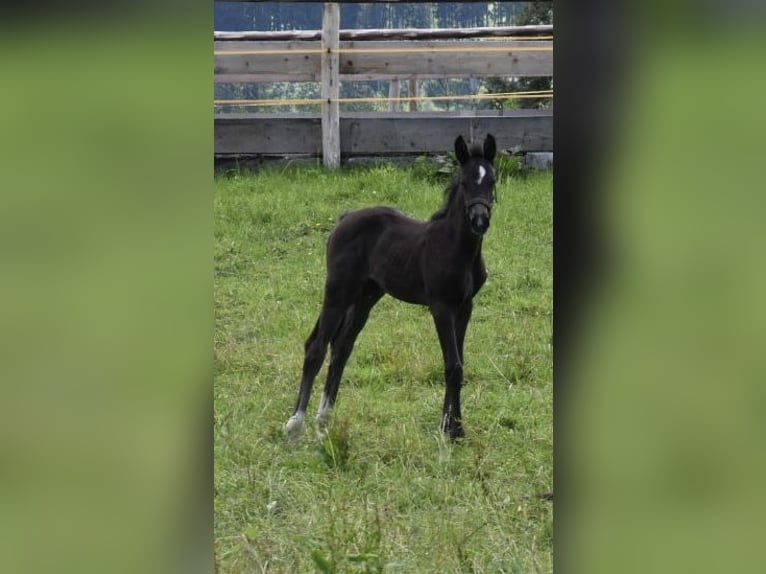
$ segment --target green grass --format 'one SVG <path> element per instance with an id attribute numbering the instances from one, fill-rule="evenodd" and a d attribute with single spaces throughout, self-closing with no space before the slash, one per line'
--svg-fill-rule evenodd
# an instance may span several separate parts
<path id="1" fill-rule="evenodd" d="M 490 278 L 477 298 L 466 341 L 463 411 L 467 440 L 452 445 L 438 430 L 443 392 L 443 362 L 428 310 L 385 297 L 373 311 L 346 368 L 328 439 L 316 439 L 312 422 L 324 382 L 325 369 L 319 374 L 310 406 L 307 431 L 298 443 L 289 443 L 281 430 L 295 404 L 303 355 L 303 344 L 319 312 L 324 278 L 324 241 L 340 211 L 386 203 L 425 219 L 442 204 L 442 189 L 405 169 L 381 166 L 329 172 L 317 167 L 266 170 L 254 175 L 236 174 L 215 179 L 215 543 L 217 572 L 552 572 L 552 504 L 537 497 L 552 488 L 552 175 L 544 172 L 502 182 L 484 252 Z"/>

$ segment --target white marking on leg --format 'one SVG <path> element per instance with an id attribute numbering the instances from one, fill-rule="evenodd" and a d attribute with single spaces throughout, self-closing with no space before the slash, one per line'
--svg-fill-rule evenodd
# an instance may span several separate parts
<path id="1" fill-rule="evenodd" d="M 476 183 L 480 186 L 486 174 L 486 169 L 482 166 L 478 166 L 479 175 Z"/>
<path id="2" fill-rule="evenodd" d="M 451 404 L 448 408 L 448 412 L 443 415 L 443 417 L 441 427 L 441 431 L 444 432 L 448 432 L 449 428 L 449 420 L 451 412 Z"/>
<path id="3" fill-rule="evenodd" d="M 329 398 L 326 394 L 323 393 L 319 409 L 316 418 L 318 421 L 323 420 L 325 421 L 329 419 L 332 409 Z"/>
<path id="4" fill-rule="evenodd" d="M 299 436 L 303 432 L 305 412 L 303 411 L 297 411 L 294 415 L 290 417 L 290 418 L 285 425 L 285 432 L 288 436 L 295 437 Z"/>
<path id="5" fill-rule="evenodd" d="M 330 403 L 329 397 L 323 393 L 322 398 L 318 412 L 316 416 L 317 426 L 317 435 L 321 438 L 325 438 L 327 434 L 327 427 L 331 416 L 332 410 Z"/>

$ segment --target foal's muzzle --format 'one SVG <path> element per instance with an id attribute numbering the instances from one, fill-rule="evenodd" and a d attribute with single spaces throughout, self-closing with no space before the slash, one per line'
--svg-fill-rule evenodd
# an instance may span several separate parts
<path id="1" fill-rule="evenodd" d="M 489 228 L 491 215 L 491 205 L 482 199 L 474 199 L 466 205 L 466 211 L 471 230 L 476 235 L 483 236 Z"/>

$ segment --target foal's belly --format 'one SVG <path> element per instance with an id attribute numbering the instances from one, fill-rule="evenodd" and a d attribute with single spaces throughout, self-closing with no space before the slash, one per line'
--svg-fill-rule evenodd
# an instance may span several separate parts
<path id="1" fill-rule="evenodd" d="M 422 305 L 427 305 L 428 303 L 423 290 L 414 290 L 405 286 L 403 287 L 399 285 L 388 285 L 383 287 L 386 292 L 397 299 L 408 303 Z"/>
<path id="2" fill-rule="evenodd" d="M 371 268 L 370 276 L 378 285 L 395 298 L 412 304 L 426 304 L 426 294 L 419 265 L 406 264 L 407 262 L 388 259 Z"/>
<path id="3" fill-rule="evenodd" d="M 371 255 L 370 266 L 370 276 L 378 285 L 395 298 L 412 304 L 427 304 L 426 291 L 424 283 L 420 258 L 420 252 L 417 248 L 416 237 L 398 237 L 394 234 L 388 234 L 381 237 Z"/>

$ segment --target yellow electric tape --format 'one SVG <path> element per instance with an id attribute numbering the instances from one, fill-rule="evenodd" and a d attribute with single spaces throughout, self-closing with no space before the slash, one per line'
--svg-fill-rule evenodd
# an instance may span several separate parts
<path id="1" fill-rule="evenodd" d="M 514 47 L 502 46 L 477 46 L 469 48 L 465 46 L 443 46 L 400 48 L 341 48 L 333 50 L 319 48 L 305 49 L 273 49 L 251 50 L 224 50 L 214 51 L 214 56 L 259 55 L 284 55 L 289 54 L 297 56 L 302 55 L 327 53 L 350 54 L 375 54 L 398 53 L 472 53 L 501 52 L 544 52 L 553 51 L 553 45 L 546 46 L 518 46 Z"/>
<path id="2" fill-rule="evenodd" d="M 516 92 L 469 95 L 441 96 L 397 97 L 393 98 L 385 97 L 355 98 L 339 98 L 335 101 L 340 104 L 351 103 L 386 103 L 394 101 L 399 102 L 428 101 L 469 100 L 498 99 L 553 98 L 553 90 L 544 90 L 542 91 Z M 246 100 L 223 99 L 214 101 L 214 105 L 263 106 L 275 106 L 320 105 L 326 100 L 320 99 L 280 99 Z"/>

